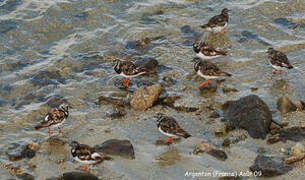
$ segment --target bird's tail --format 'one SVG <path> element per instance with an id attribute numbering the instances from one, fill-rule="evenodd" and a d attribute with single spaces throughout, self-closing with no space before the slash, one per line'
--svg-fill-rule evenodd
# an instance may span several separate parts
<path id="1" fill-rule="evenodd" d="M 231 74 L 226 72 L 222 72 L 222 75 L 225 76 L 231 77 L 233 75 Z"/>
<path id="2" fill-rule="evenodd" d="M 205 25 L 201 25 L 200 27 L 204 29 L 208 27 L 206 23 Z"/>
<path id="3" fill-rule="evenodd" d="M 217 54 L 224 56 L 228 55 L 227 54 L 227 52 L 223 51 L 217 51 Z"/>
<path id="4" fill-rule="evenodd" d="M 182 137 L 187 138 L 191 137 L 191 135 L 187 133 Z"/>

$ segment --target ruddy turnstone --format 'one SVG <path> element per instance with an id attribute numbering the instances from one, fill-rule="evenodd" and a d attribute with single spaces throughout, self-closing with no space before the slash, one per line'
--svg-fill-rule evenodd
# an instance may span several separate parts
<path id="1" fill-rule="evenodd" d="M 194 58 L 193 60 L 194 64 L 194 69 L 197 73 L 197 75 L 198 75 L 206 79 L 208 79 L 202 83 L 201 83 L 199 87 L 202 87 L 210 83 L 211 79 L 217 79 L 231 76 L 232 75 L 228 73 L 221 70 L 214 64 L 210 62 L 202 60 L 198 58 Z"/>
<path id="2" fill-rule="evenodd" d="M 49 136 L 50 134 L 51 136 L 51 131 L 50 127 L 54 126 L 59 128 L 58 129 L 58 130 L 61 134 L 62 130 L 60 127 L 61 124 L 66 120 L 69 115 L 69 106 L 66 104 L 62 104 L 57 108 L 55 108 L 50 111 L 46 116 L 44 120 L 42 121 L 36 126 L 35 127 L 36 130 L 43 128 L 48 127 Z"/>
<path id="3" fill-rule="evenodd" d="M 182 137 L 187 138 L 191 136 L 191 135 L 181 128 L 173 117 L 166 116 L 166 115 L 161 113 L 157 113 L 155 117 L 157 120 L 157 126 L 160 132 L 165 135 L 170 137 L 168 139 L 163 141 L 164 144 L 170 144 L 172 140 L 173 137 Z"/>
<path id="4" fill-rule="evenodd" d="M 122 82 L 124 86 L 127 87 L 129 86 L 130 80 L 129 78 L 135 77 L 143 74 L 149 71 L 146 68 L 142 67 L 137 67 L 133 62 L 129 61 L 123 61 L 116 59 L 118 60 L 114 60 L 114 64 L 113 67 L 115 71 L 115 72 L 124 77 L 125 77 Z"/>
<path id="5" fill-rule="evenodd" d="M 103 154 L 104 153 L 98 152 L 93 148 L 85 144 L 81 144 L 76 141 L 72 141 L 70 144 L 71 148 L 71 153 L 73 157 L 73 159 L 83 164 L 86 164 L 81 167 L 81 170 L 85 171 L 92 165 L 94 165 L 102 162 L 105 160 L 112 160 L 112 158 Z"/>
<path id="6" fill-rule="evenodd" d="M 288 60 L 287 56 L 282 52 L 272 49 L 274 48 L 269 48 L 267 52 L 268 54 L 269 62 L 271 65 L 275 70 L 272 71 L 272 74 L 277 74 L 275 73 L 279 70 L 281 74 L 283 70 L 286 69 L 292 69 L 293 67 Z"/>
<path id="7" fill-rule="evenodd" d="M 204 42 L 201 42 L 197 40 L 193 43 L 193 49 L 195 52 L 197 57 L 201 58 L 202 59 L 212 59 L 221 56 L 226 56 L 226 52 L 218 50 L 217 50 L 210 45 Z"/>
<path id="8" fill-rule="evenodd" d="M 228 21 L 229 17 L 228 12 L 231 11 L 226 8 L 224 8 L 221 12 L 221 14 L 215 16 L 210 19 L 207 24 L 200 26 L 203 28 L 208 30 L 209 31 L 216 33 L 223 33 L 227 31 L 225 29 L 228 23 Z"/>

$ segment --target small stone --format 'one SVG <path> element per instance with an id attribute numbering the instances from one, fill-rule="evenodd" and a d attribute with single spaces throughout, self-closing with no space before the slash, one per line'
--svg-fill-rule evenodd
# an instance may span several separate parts
<path id="1" fill-rule="evenodd" d="M 259 89 L 256 87 L 252 87 L 250 88 L 252 92 L 257 91 Z"/>
<path id="2" fill-rule="evenodd" d="M 130 103 L 133 108 L 137 110 L 145 110 L 153 106 L 154 103 L 156 102 L 161 91 L 161 85 L 159 84 L 155 84 L 157 85 L 147 86 L 143 86 L 136 90 L 136 91 Z"/>
<path id="3" fill-rule="evenodd" d="M 66 144 L 67 143 L 63 140 L 53 136 L 51 136 L 47 141 L 49 145 L 58 146 L 62 146 Z"/>
<path id="4" fill-rule="evenodd" d="M 211 155 L 219 160 L 224 161 L 227 159 L 227 155 L 223 150 L 213 149 L 207 152 L 207 153 Z"/>
<path id="5" fill-rule="evenodd" d="M 281 175 L 286 173 L 292 170 L 292 166 L 291 166 L 284 164 L 282 158 L 278 157 L 270 157 L 262 155 L 258 155 L 255 160 L 255 163 L 249 169 L 253 172 L 257 171 L 255 172 L 261 171 L 262 175 L 262 177 L 271 177 Z"/>
<path id="6" fill-rule="evenodd" d="M 96 176 L 86 172 L 67 172 L 63 174 L 61 178 L 61 180 L 98 180 L 98 176 L 97 178 Z"/>
<path id="7" fill-rule="evenodd" d="M 196 154 L 198 154 L 200 152 L 206 152 L 211 150 L 214 149 L 214 146 L 210 144 L 203 141 L 199 143 L 196 147 L 193 153 Z"/>
<path id="8" fill-rule="evenodd" d="M 283 97 L 279 99 L 278 98 L 277 105 L 277 109 L 283 114 L 290 112 L 293 112 L 297 110 L 296 104 L 295 106 L 288 97 Z"/>
<path id="9" fill-rule="evenodd" d="M 223 90 L 223 93 L 231 93 L 238 92 L 238 90 L 234 88 L 229 87 L 225 87 L 221 90 Z"/>
<path id="10" fill-rule="evenodd" d="M 21 173 L 23 174 L 19 174 L 15 175 L 20 179 L 25 180 L 35 180 L 34 176 L 30 175 L 32 174 L 25 173 Z"/>
<path id="11" fill-rule="evenodd" d="M 209 118 L 219 118 L 220 116 L 218 112 L 217 111 L 213 111 L 209 116 Z"/>
<path id="12" fill-rule="evenodd" d="M 214 131 L 215 136 L 220 137 L 225 136 L 227 134 L 226 127 L 223 123 L 221 126 L 217 126 L 215 130 Z"/>
<path id="13" fill-rule="evenodd" d="M 228 138 L 224 139 L 224 140 L 222 144 L 223 147 L 229 147 L 231 143 L 230 139 Z"/>
<path id="14" fill-rule="evenodd" d="M 291 146 L 291 150 L 290 155 L 295 156 L 297 156 L 305 153 L 305 149 L 304 145 L 300 143 L 296 143 L 296 145 L 292 147 Z"/>
<path id="15" fill-rule="evenodd" d="M 120 156 L 129 159 L 135 159 L 134 149 L 133 146 L 129 140 L 121 140 L 115 139 L 111 139 L 109 140 L 108 140 L 99 145 L 96 145 L 95 148 L 104 153 L 110 155 Z"/>

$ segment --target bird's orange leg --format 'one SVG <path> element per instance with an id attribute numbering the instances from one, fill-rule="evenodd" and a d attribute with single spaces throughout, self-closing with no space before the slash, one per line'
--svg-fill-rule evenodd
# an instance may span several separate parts
<path id="1" fill-rule="evenodd" d="M 130 81 L 128 78 L 125 78 L 122 80 L 122 84 L 126 87 L 130 86 L 129 85 Z"/>
<path id="2" fill-rule="evenodd" d="M 58 125 L 58 131 L 59 133 L 63 133 L 63 131 Z"/>
<path id="3" fill-rule="evenodd" d="M 225 29 L 221 31 L 218 33 L 222 34 L 227 32 L 229 30 Z"/>
<path id="4" fill-rule="evenodd" d="M 172 136 L 171 135 L 170 137 L 162 142 L 165 144 L 170 144 L 172 140 Z"/>
<path id="5" fill-rule="evenodd" d="M 199 88 L 201 88 L 210 83 L 212 81 L 210 80 L 211 79 L 207 80 L 200 84 Z"/>
<path id="6" fill-rule="evenodd" d="M 83 165 L 80 169 L 80 170 L 85 171 L 92 165 L 90 164 L 86 164 L 88 165 Z"/>
<path id="7" fill-rule="evenodd" d="M 49 136 L 51 136 L 51 130 L 49 126 L 48 129 Z"/>

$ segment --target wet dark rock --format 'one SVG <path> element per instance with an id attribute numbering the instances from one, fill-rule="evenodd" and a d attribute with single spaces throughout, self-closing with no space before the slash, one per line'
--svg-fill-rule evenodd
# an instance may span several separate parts
<path id="1" fill-rule="evenodd" d="M 23 174 L 19 174 L 15 175 L 20 179 L 25 180 L 35 180 L 34 176 L 30 175 L 32 174 L 25 173 L 21 173 Z"/>
<path id="2" fill-rule="evenodd" d="M 219 118 L 220 116 L 221 115 L 217 112 L 219 111 L 213 111 L 209 116 L 209 118 Z"/>
<path id="3" fill-rule="evenodd" d="M 300 107 L 299 107 L 301 111 L 305 110 L 305 101 L 300 101 Z"/>
<path id="4" fill-rule="evenodd" d="M 229 87 L 225 87 L 221 90 L 223 90 L 223 93 L 231 93 L 238 92 L 238 90 L 234 88 Z"/>
<path id="5" fill-rule="evenodd" d="M 250 88 L 252 92 L 257 91 L 259 89 L 256 87 L 252 87 Z"/>
<path id="6" fill-rule="evenodd" d="M 89 173 L 85 172 L 67 172 L 63 174 L 61 178 L 58 179 L 62 180 L 98 180 L 98 177 L 95 176 Z"/>
<path id="7" fill-rule="evenodd" d="M 284 18 L 278 18 L 274 20 L 274 23 L 287 27 L 290 27 L 295 25 L 295 23 L 291 22 Z"/>
<path id="8" fill-rule="evenodd" d="M 17 161 L 22 159 L 23 158 L 28 158 L 30 159 L 34 157 L 36 153 L 36 151 L 32 149 L 30 149 L 28 145 L 24 142 L 20 142 L 22 143 L 14 143 L 10 144 L 7 150 L 7 154 L 10 160 L 13 161 Z"/>
<path id="9" fill-rule="evenodd" d="M 269 131 L 270 123 L 271 125 L 272 115 L 267 105 L 258 96 L 254 95 L 250 95 L 240 99 L 236 101 L 229 101 L 224 104 L 222 108 L 224 114 L 224 118 L 233 124 L 235 127 L 240 128 L 247 130 L 250 136 L 254 138 L 259 138 L 264 139 Z"/>
<path id="10" fill-rule="evenodd" d="M 18 6 L 22 4 L 22 0 L 8 0 L 10 1 L 5 1 L 5 3 L 0 6 L 0 11 L 1 9 L 0 13 L 1 11 L 0 15 L 6 14 L 10 12 L 15 10 Z M 3 13 L 4 12 L 6 13 Z"/>
<path id="11" fill-rule="evenodd" d="M 147 51 L 153 48 L 154 46 L 150 43 L 153 41 L 158 40 L 163 38 L 163 36 L 157 36 L 159 37 L 154 37 L 152 38 L 146 37 L 140 40 L 134 41 L 128 41 L 125 47 L 127 49 L 131 49 L 143 51 Z"/>
<path id="12" fill-rule="evenodd" d="M 99 145 L 96 145 L 95 148 L 104 153 L 110 155 L 120 156 L 124 158 L 131 159 L 135 159 L 134 149 L 133 146 L 129 140 L 121 140 L 115 139 L 112 139 L 108 140 Z"/>
<path id="13" fill-rule="evenodd" d="M 97 98 L 99 99 L 98 100 L 97 104 L 99 105 L 107 103 L 105 104 L 111 104 L 121 107 L 128 106 L 129 104 L 130 103 L 126 100 L 121 98 L 116 98 L 110 97 L 101 96 Z"/>
<path id="14" fill-rule="evenodd" d="M 289 127 L 291 128 L 286 128 L 282 129 L 279 131 L 279 135 L 281 139 L 290 140 L 295 142 L 302 141 L 305 139 L 305 127 Z"/>
<path id="15" fill-rule="evenodd" d="M 294 167 L 284 164 L 282 158 L 278 157 L 269 157 L 262 155 L 258 155 L 255 160 L 255 163 L 249 169 L 254 172 L 255 171 L 261 171 L 263 177 L 271 177 L 281 175 L 286 173 L 292 170 L 293 168 Z"/>
<path id="16" fill-rule="evenodd" d="M 282 98 L 278 99 L 277 104 L 277 109 L 283 114 L 290 112 L 296 111 L 297 109 L 296 105 L 294 105 L 288 97 L 280 97 Z"/>
<path id="17" fill-rule="evenodd" d="M 228 138 L 224 139 L 224 140 L 222 144 L 223 147 L 229 147 L 231 143 L 231 140 Z"/>
<path id="18" fill-rule="evenodd" d="M 17 28 L 17 24 L 13 21 L 7 20 L 3 20 L 5 21 L 0 21 L 0 33 L 4 33 L 3 34 L 8 32 L 16 28 Z"/>
<path id="19" fill-rule="evenodd" d="M 82 19 L 86 19 L 89 15 L 89 13 L 87 12 L 84 12 L 74 15 L 75 18 Z"/>
<path id="20" fill-rule="evenodd" d="M 227 159 L 227 155 L 223 150 L 213 149 L 209 151 L 206 153 L 212 156 L 219 160 L 224 161 Z"/>
<path id="21" fill-rule="evenodd" d="M 161 85 L 159 84 L 155 84 L 157 85 L 147 86 L 143 86 L 136 90 L 130 104 L 134 109 L 139 110 L 145 110 L 153 106 L 153 105 L 157 100 L 161 91 Z"/>

